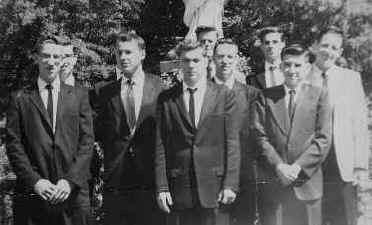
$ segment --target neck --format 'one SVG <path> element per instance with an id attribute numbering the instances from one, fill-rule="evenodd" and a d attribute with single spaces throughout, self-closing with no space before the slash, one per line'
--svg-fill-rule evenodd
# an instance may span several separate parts
<path id="1" fill-rule="evenodd" d="M 278 57 L 277 59 L 271 58 L 267 58 L 266 61 L 270 64 L 276 65 L 280 64 L 280 60 L 281 61 Z"/>
<path id="2" fill-rule="evenodd" d="M 315 64 L 322 72 L 326 72 L 327 71 L 333 66 L 335 65 L 327 66 L 322 63 L 323 62 L 316 61 Z"/>

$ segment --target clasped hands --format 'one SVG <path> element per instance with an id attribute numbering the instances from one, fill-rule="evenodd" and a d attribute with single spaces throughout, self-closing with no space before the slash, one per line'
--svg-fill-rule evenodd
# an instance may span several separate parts
<path id="1" fill-rule="evenodd" d="M 161 210 L 167 213 L 170 213 L 170 206 L 174 205 L 173 204 L 173 201 L 170 192 L 161 192 L 158 194 L 157 201 L 159 206 Z M 223 204 L 230 204 L 234 202 L 236 197 L 236 193 L 230 189 L 225 189 L 219 192 L 217 201 Z"/>
<path id="2" fill-rule="evenodd" d="M 299 165 L 295 164 L 290 165 L 285 163 L 281 163 L 277 165 L 276 170 L 278 176 L 281 182 L 284 186 L 288 186 L 289 185 L 297 179 L 299 174 L 301 170 L 301 168 Z"/>
<path id="3" fill-rule="evenodd" d="M 64 179 L 60 179 L 57 183 L 56 185 L 52 184 L 49 180 L 45 179 L 39 179 L 35 185 L 34 186 L 34 191 L 43 199 L 51 203 L 52 204 L 57 204 L 65 201 L 69 196 L 71 192 L 71 187 L 68 181 Z"/>

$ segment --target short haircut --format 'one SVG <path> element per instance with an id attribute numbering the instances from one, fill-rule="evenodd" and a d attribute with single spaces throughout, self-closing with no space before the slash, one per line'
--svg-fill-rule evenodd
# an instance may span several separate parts
<path id="1" fill-rule="evenodd" d="M 145 50 L 145 42 L 143 38 L 136 33 L 136 31 L 132 30 L 130 31 L 124 31 L 114 34 L 115 45 L 119 42 L 125 42 L 136 41 L 138 45 L 138 46 L 141 50 Z"/>
<path id="2" fill-rule="evenodd" d="M 230 45 L 231 45 L 239 51 L 238 45 L 235 43 L 233 39 L 227 38 L 221 38 L 223 39 L 218 39 L 214 48 L 214 54 L 218 46 L 225 44 Z"/>
<path id="3" fill-rule="evenodd" d="M 342 30 L 338 27 L 334 26 L 331 26 L 325 29 L 320 32 L 316 39 L 319 42 L 321 40 L 324 35 L 329 34 L 334 34 L 338 36 L 343 40 L 344 40 L 344 34 Z"/>
<path id="4" fill-rule="evenodd" d="M 303 45 L 295 43 L 296 44 L 291 44 L 284 48 L 283 49 L 281 53 L 281 56 L 282 60 L 285 56 L 289 55 L 294 56 L 302 56 L 302 55 L 308 59 L 309 59 L 309 53 L 308 49 L 303 46 Z"/>
<path id="5" fill-rule="evenodd" d="M 177 45 L 175 51 L 176 49 L 176 54 L 179 58 L 182 54 L 182 53 L 196 49 L 201 48 L 199 49 L 203 50 L 201 43 L 197 41 L 187 39 L 187 40 L 182 41 Z"/>
<path id="6" fill-rule="evenodd" d="M 39 53 L 44 44 L 53 44 L 65 46 L 70 45 L 72 44 L 70 38 L 69 38 L 66 36 L 48 35 L 46 36 L 41 36 L 37 41 L 34 49 L 36 53 Z"/>
<path id="7" fill-rule="evenodd" d="M 199 38 L 199 36 L 201 33 L 212 32 L 217 32 L 217 29 L 215 27 L 205 26 L 201 26 L 197 27 L 195 31 L 197 38 Z"/>
<path id="8" fill-rule="evenodd" d="M 281 39 L 284 43 L 285 39 L 284 32 L 280 27 L 270 26 L 271 27 L 266 27 L 262 29 L 258 32 L 258 37 L 262 43 L 264 39 L 267 34 L 273 33 L 277 33 L 281 34 Z"/>

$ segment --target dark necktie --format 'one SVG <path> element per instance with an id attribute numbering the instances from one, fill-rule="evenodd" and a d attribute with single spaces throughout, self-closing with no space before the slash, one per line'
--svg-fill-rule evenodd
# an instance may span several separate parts
<path id="1" fill-rule="evenodd" d="M 190 94 L 189 103 L 189 114 L 193 127 L 196 128 L 195 113 L 195 105 L 194 94 L 197 89 L 198 88 L 187 88 L 187 90 L 188 90 Z"/>
<path id="2" fill-rule="evenodd" d="M 127 80 L 127 84 L 126 103 L 126 110 L 127 120 L 129 127 L 131 131 L 135 128 L 136 121 L 135 108 L 135 103 L 133 89 L 134 84 L 133 80 L 129 79 Z"/>
<path id="3" fill-rule="evenodd" d="M 329 77 L 328 76 L 324 71 L 321 75 L 323 79 L 323 85 L 324 87 L 328 87 L 328 81 Z"/>
<path id="4" fill-rule="evenodd" d="M 45 87 L 48 91 L 47 108 L 48 115 L 51 123 L 52 129 L 53 127 L 53 97 L 52 93 L 53 87 L 51 84 L 47 84 Z"/>
<path id="5" fill-rule="evenodd" d="M 295 104 L 294 99 L 296 92 L 295 90 L 289 90 L 289 95 L 290 95 L 288 107 L 288 111 L 290 120 L 291 123 L 292 121 L 292 120 L 294 112 Z"/>

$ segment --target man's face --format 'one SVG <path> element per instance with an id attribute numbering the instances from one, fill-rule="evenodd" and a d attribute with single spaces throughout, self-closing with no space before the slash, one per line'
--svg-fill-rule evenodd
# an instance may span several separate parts
<path id="1" fill-rule="evenodd" d="M 310 63 L 308 62 L 308 58 L 304 55 L 297 56 L 291 55 L 285 55 L 282 60 L 281 65 L 281 69 L 284 75 L 285 79 L 285 84 L 290 88 L 296 88 L 300 82 L 301 82 L 308 72 L 310 67 Z"/>
<path id="2" fill-rule="evenodd" d="M 44 80 L 45 82 L 49 83 L 53 82 L 60 72 L 60 69 L 62 61 L 62 55 L 60 49 L 60 47 L 62 46 L 51 43 L 46 43 L 41 46 L 41 48 L 38 53 L 36 58 L 36 62 L 38 65 L 40 78 Z"/>
<path id="3" fill-rule="evenodd" d="M 211 56 L 213 55 L 213 51 L 216 43 L 217 41 L 217 31 L 211 31 L 209 32 L 203 32 L 198 35 L 198 41 L 203 45 L 206 55 L 210 57 Z"/>
<path id="4" fill-rule="evenodd" d="M 201 48 L 191 50 L 182 52 L 180 56 L 181 66 L 181 70 L 182 68 L 184 82 L 189 86 L 193 86 L 204 76 L 206 76 L 207 68 L 208 62 L 207 64 L 207 59 L 203 54 L 203 49 Z"/>
<path id="5" fill-rule="evenodd" d="M 77 57 L 74 54 L 72 45 L 67 45 L 69 46 L 61 46 L 61 50 L 63 55 L 63 59 L 61 69 L 61 78 L 63 81 L 67 79 L 72 73 L 74 67 L 77 61 Z"/>
<path id="6" fill-rule="evenodd" d="M 237 66 L 238 60 L 238 50 L 235 45 L 227 44 L 220 44 L 215 50 L 214 56 L 214 60 L 216 67 L 216 75 L 220 80 L 225 81 L 229 79 L 233 74 Z"/>
<path id="7" fill-rule="evenodd" d="M 343 50 L 342 47 L 342 37 L 336 34 L 330 33 L 325 33 L 321 38 L 315 45 L 314 50 L 314 52 L 316 56 L 316 64 L 320 67 L 326 69 L 327 69 L 333 66 L 338 58 L 341 56 Z"/>
<path id="8" fill-rule="evenodd" d="M 145 57 L 145 51 L 139 48 L 137 41 L 133 40 L 131 41 L 126 41 L 124 42 L 120 41 L 116 43 L 116 48 L 115 52 L 116 54 L 117 65 L 121 71 L 123 71 L 126 76 L 130 76 L 131 77 L 142 63 L 142 61 Z"/>
<path id="9" fill-rule="evenodd" d="M 262 41 L 261 45 L 261 49 L 263 52 L 266 60 L 269 61 L 273 61 L 280 60 L 280 54 L 282 50 L 285 46 L 285 44 L 282 40 L 282 33 L 270 33 L 266 34 Z"/>

